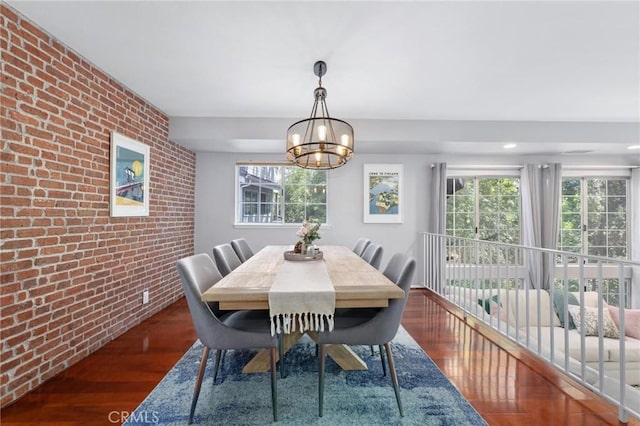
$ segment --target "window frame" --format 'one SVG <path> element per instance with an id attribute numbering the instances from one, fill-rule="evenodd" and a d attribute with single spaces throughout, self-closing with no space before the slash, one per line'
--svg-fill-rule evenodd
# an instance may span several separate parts
<path id="1" fill-rule="evenodd" d="M 625 218 L 626 232 L 626 257 L 619 260 L 630 260 L 632 257 L 631 231 L 632 205 L 632 182 L 630 170 L 625 169 L 621 170 L 600 169 L 602 170 L 582 169 L 573 169 L 563 170 L 563 174 L 562 179 L 576 179 L 580 180 L 580 193 L 581 243 L 580 252 L 575 254 L 585 255 L 589 255 L 589 246 L 588 236 L 584 235 L 589 232 L 588 219 L 588 204 L 587 181 L 594 179 L 626 180 L 626 192 L 625 196 L 626 204 Z M 563 250 L 561 244 L 562 223 L 560 223 L 558 234 L 558 249 Z M 564 215 L 561 206 L 560 216 Z M 561 190 L 561 200 L 564 195 Z"/>
<path id="2" fill-rule="evenodd" d="M 479 195 L 480 179 L 517 179 L 519 183 L 518 202 L 519 242 L 510 244 L 522 244 L 523 224 L 521 218 L 522 212 L 521 171 L 519 168 L 514 170 L 452 170 L 447 173 L 447 179 L 463 178 L 467 180 L 473 180 L 474 184 L 474 211 L 473 213 L 475 225 L 473 231 L 474 236 L 473 239 L 480 240 L 480 204 Z M 445 207 L 445 216 L 449 213 Z M 494 241 L 500 243 L 509 243 L 502 241 Z M 447 229 L 445 224 L 445 234 L 447 234 Z M 486 240 L 490 242 L 495 240 Z"/>
<path id="3" fill-rule="evenodd" d="M 234 171 L 234 227 L 239 228 L 298 228 L 302 222 L 284 222 L 286 211 L 285 203 L 286 197 L 284 191 L 280 201 L 280 208 L 282 212 L 283 222 L 239 222 L 240 215 L 241 191 L 239 183 L 240 173 L 240 168 L 244 166 L 255 167 L 280 167 L 282 170 L 282 184 L 284 189 L 285 181 L 285 175 L 284 168 L 291 167 L 299 167 L 287 162 L 238 162 L 235 164 Z M 326 221 L 321 224 L 324 228 L 330 228 L 330 215 L 329 200 L 330 184 L 329 173 L 325 170 L 318 170 L 318 172 L 324 172 L 326 175 L 325 185 L 326 189 L 325 213 Z M 260 209 L 260 201 L 258 201 L 258 209 Z"/>

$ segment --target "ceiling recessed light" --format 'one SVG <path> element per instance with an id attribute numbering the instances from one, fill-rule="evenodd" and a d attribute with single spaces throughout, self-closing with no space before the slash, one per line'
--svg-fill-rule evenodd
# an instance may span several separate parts
<path id="1" fill-rule="evenodd" d="M 508 143 L 503 146 L 503 148 L 507 149 L 511 149 L 516 147 L 518 145 L 514 143 Z"/>
<path id="2" fill-rule="evenodd" d="M 640 149 L 640 145 L 630 145 L 632 146 L 628 146 L 627 149 L 633 150 L 638 149 Z"/>

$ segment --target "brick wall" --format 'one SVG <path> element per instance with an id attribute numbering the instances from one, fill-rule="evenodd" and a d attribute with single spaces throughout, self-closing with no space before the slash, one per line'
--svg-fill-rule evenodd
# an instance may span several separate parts
<path id="1" fill-rule="evenodd" d="M 195 154 L 168 140 L 168 117 L 6 5 L 0 3 L 2 72 L 0 107 L 1 113 L 1 223 L 0 249 L 2 266 L 0 287 L 1 349 L 1 406 L 6 405 L 89 354 L 180 297 L 181 287 L 175 268 L 176 259 L 193 253 L 195 169 Z M 109 180 L 110 134 L 112 130 L 149 145 L 151 150 L 150 216 L 135 218 L 112 218 L 109 214 Z M 150 290 L 150 304 L 142 305 L 143 289 Z"/>

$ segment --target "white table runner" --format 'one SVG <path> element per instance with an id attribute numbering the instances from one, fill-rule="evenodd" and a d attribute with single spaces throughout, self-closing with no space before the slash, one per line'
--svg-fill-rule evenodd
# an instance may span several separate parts
<path id="1" fill-rule="evenodd" d="M 335 292 L 326 268 L 325 261 L 285 261 L 277 273 L 269 292 L 269 303 L 271 322 L 271 333 L 288 333 L 298 331 L 303 332 L 308 330 L 317 331 L 324 331 L 326 321 L 330 332 L 333 328 L 333 318 L 335 311 Z"/>

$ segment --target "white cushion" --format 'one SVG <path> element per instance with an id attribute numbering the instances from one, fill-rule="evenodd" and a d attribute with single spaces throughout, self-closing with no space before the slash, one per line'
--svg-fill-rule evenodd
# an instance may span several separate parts
<path id="1" fill-rule="evenodd" d="M 596 291 L 586 291 L 588 292 L 583 292 L 584 302 L 584 306 L 589 307 L 597 307 L 601 298 Z M 580 302 L 580 292 L 570 292 L 575 296 L 578 301 L 579 304 Z"/>
<path id="2" fill-rule="evenodd" d="M 541 330 L 541 338 L 543 345 L 550 347 L 551 337 L 550 331 L 553 331 L 554 346 L 558 351 L 568 352 L 570 356 L 578 360 L 582 360 L 581 351 L 581 334 L 576 330 L 569 330 L 568 335 L 569 347 L 568 351 L 566 350 L 564 342 L 564 333 L 565 329 L 561 327 L 543 327 Z M 603 338 L 603 353 L 605 362 L 611 361 L 616 362 L 620 360 L 619 339 Z M 599 337 L 595 336 L 587 336 L 584 338 L 585 350 L 585 361 L 590 362 L 595 362 L 599 360 Z M 640 362 L 640 340 L 626 337 L 625 342 L 625 356 L 627 362 Z M 529 329 L 530 335 L 530 339 L 537 340 L 537 327 L 533 327 Z M 526 330 L 520 330 L 519 338 L 524 339 Z"/>
<path id="3" fill-rule="evenodd" d="M 536 326 L 547 327 L 551 325 L 560 326 L 560 322 L 553 308 L 551 299 L 549 293 L 545 290 L 510 290 L 508 293 L 508 307 L 506 300 L 500 300 L 501 304 L 503 308 L 508 308 L 511 316 L 515 318 L 516 306 L 516 296 L 517 298 L 517 306 L 518 312 L 517 319 L 519 327 L 534 327 Z M 529 322 L 527 322 L 527 301 L 529 306 L 528 318 Z M 538 305 L 540 308 L 540 314 L 538 317 Z"/>

